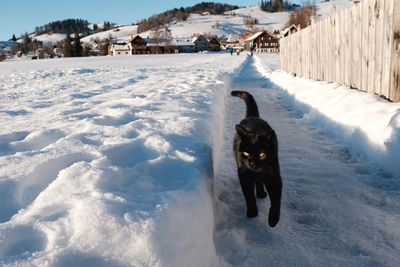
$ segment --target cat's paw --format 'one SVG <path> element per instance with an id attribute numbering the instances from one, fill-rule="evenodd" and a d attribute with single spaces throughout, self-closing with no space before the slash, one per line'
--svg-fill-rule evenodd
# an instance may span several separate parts
<path id="1" fill-rule="evenodd" d="M 256 217 L 258 214 L 258 210 L 256 209 L 248 209 L 247 212 L 247 217 L 250 218 Z"/>
<path id="2" fill-rule="evenodd" d="M 256 193 L 257 197 L 258 198 L 263 199 L 267 197 L 267 193 L 264 191 L 260 192 L 258 192 Z"/>
<path id="3" fill-rule="evenodd" d="M 275 227 L 278 224 L 280 216 L 280 209 L 278 208 L 270 208 L 269 212 L 268 221 L 268 222 L 271 227 Z"/>

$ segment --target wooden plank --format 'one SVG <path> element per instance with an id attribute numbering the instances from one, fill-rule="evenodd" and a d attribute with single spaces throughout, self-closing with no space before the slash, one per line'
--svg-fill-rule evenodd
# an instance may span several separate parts
<path id="1" fill-rule="evenodd" d="M 349 22 L 350 26 L 350 46 L 352 57 L 350 58 L 351 62 L 350 69 L 351 74 L 350 81 L 350 85 L 352 88 L 356 88 L 357 72 L 358 60 L 359 56 L 358 52 L 357 37 L 357 15 L 357 6 L 359 5 L 356 5 L 351 8 L 350 13 L 350 18 Z"/>
<path id="2" fill-rule="evenodd" d="M 360 14 L 361 10 L 361 5 L 359 4 L 355 4 L 357 5 L 353 8 L 352 25 L 353 25 L 352 30 L 352 37 L 353 35 L 352 44 L 353 53 L 352 72 L 352 77 L 351 86 L 358 89 L 360 88 L 361 70 L 360 72 L 361 60 L 361 45 L 360 47 L 361 41 L 361 18 Z"/>
<path id="3" fill-rule="evenodd" d="M 348 9 L 343 11 L 344 33 L 343 31 L 344 37 L 344 63 L 343 68 L 344 66 L 344 78 L 343 82 L 346 86 L 350 86 L 350 73 L 351 75 L 350 67 L 352 63 L 351 51 L 350 44 L 350 37 L 351 39 L 350 32 L 350 25 L 349 21 L 350 17 L 350 13 Z"/>
<path id="4" fill-rule="evenodd" d="M 342 10 L 339 14 L 340 14 L 340 18 L 339 22 L 340 26 L 340 78 L 339 83 L 341 84 L 345 84 L 345 73 L 346 67 L 345 69 L 346 59 L 345 55 L 346 57 L 345 51 L 346 53 L 346 46 L 345 48 L 346 43 L 345 28 L 346 27 L 345 22 L 345 17 L 344 19 L 345 14 L 343 13 L 346 12 Z"/>
<path id="5" fill-rule="evenodd" d="M 310 78 L 311 76 L 311 40 L 310 31 L 311 31 L 309 27 L 304 30 L 304 38 L 305 38 L 307 43 L 306 52 L 306 58 L 305 62 L 306 66 L 306 76 L 304 77 Z"/>
<path id="6" fill-rule="evenodd" d="M 383 50 L 382 45 L 383 47 L 383 22 L 384 6 L 385 0 L 377 0 L 375 6 L 374 10 L 375 28 L 375 42 L 374 64 L 375 62 L 374 71 L 374 92 L 379 95 L 382 95 L 383 90 L 382 89 L 382 66 Z"/>
<path id="7" fill-rule="evenodd" d="M 361 90 L 362 84 L 362 67 L 361 69 L 362 63 L 362 45 L 363 41 L 362 36 L 362 5 L 360 2 L 357 6 L 357 14 L 355 31 L 356 31 L 354 34 L 355 38 L 355 42 L 357 58 L 354 68 L 355 72 L 355 88 Z"/>
<path id="8" fill-rule="evenodd" d="M 362 86 L 360 89 L 364 91 L 368 91 L 368 72 L 369 62 L 368 58 L 369 54 L 369 0 L 363 0 L 365 1 L 361 2 L 362 6 L 362 66 L 361 64 L 362 72 Z"/>
<path id="9" fill-rule="evenodd" d="M 369 30 L 368 28 L 369 33 L 369 37 L 368 42 L 369 42 L 368 57 L 368 79 L 367 88 L 368 92 L 374 93 L 375 91 L 374 83 L 375 79 L 374 75 L 375 73 L 375 46 L 376 48 L 375 39 L 375 21 L 376 23 L 375 14 L 375 5 L 377 0 L 369 0 L 369 15 L 368 22 Z"/>
<path id="10" fill-rule="evenodd" d="M 335 82 L 340 82 L 341 73 L 340 58 L 340 52 L 341 54 L 340 47 L 340 26 L 339 22 L 340 16 L 338 12 L 336 12 L 335 15 Z"/>
<path id="11" fill-rule="evenodd" d="M 400 99 L 400 0 L 394 0 L 393 5 L 393 28 L 391 38 L 391 58 L 390 79 L 390 100 L 398 102 Z"/>

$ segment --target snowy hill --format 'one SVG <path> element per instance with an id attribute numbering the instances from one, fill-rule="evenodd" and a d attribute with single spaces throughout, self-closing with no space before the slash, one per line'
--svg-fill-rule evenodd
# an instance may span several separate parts
<path id="1" fill-rule="evenodd" d="M 95 40 L 97 39 L 102 40 L 109 38 L 111 35 L 114 39 L 121 40 L 129 40 L 130 37 L 137 34 L 137 26 L 135 25 L 120 25 L 122 26 L 118 26 L 114 29 L 109 30 L 92 34 L 81 39 L 82 42 L 87 43 L 91 43 Z"/>
<path id="2" fill-rule="evenodd" d="M 271 31 L 283 29 L 288 20 L 290 12 L 283 12 L 269 13 L 261 11 L 260 6 L 253 6 L 239 9 L 227 12 L 223 15 L 205 15 L 193 14 L 185 21 L 176 21 L 167 26 L 170 28 L 173 37 L 190 37 L 195 33 L 203 34 L 203 33 L 220 36 L 228 36 L 231 34 L 239 34 L 249 30 L 244 24 L 243 20 L 248 17 L 256 18 L 259 22 L 254 27 Z M 127 25 L 121 25 L 114 29 L 89 35 L 81 40 L 86 43 L 92 43 L 96 38 L 103 40 L 111 36 L 115 39 L 124 40 L 129 40 L 129 38 L 137 33 L 137 26 Z M 331 14 L 334 6 L 339 10 L 352 6 L 354 2 L 347 0 L 336 0 L 322 3 L 317 3 L 317 12 L 319 17 L 327 16 Z M 58 41 L 63 37 L 60 35 L 45 35 L 33 37 L 46 43 L 54 41 Z M 150 36 L 150 31 L 139 34 L 144 38 Z"/>

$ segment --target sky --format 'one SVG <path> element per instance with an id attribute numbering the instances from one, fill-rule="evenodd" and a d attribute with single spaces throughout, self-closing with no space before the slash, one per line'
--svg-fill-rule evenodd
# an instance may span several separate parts
<path id="1" fill-rule="evenodd" d="M 197 0 L 149 0 L 145 1 L 133 0 L 71 0 L 65 1 L 43 0 L 20 0 L 16 1 L 2 1 L 1 7 L 0 24 L 0 40 L 9 40 L 14 33 L 17 37 L 26 32 L 30 33 L 34 31 L 35 27 L 44 25 L 50 22 L 71 18 L 78 19 L 85 19 L 92 23 L 99 23 L 105 21 L 114 22 L 120 24 L 131 24 L 155 14 L 177 7 L 187 7 L 205 1 Z M 261 0 L 241 0 L 219 1 L 215 0 L 214 2 L 219 2 L 242 6 L 249 6 L 258 4 Z"/>

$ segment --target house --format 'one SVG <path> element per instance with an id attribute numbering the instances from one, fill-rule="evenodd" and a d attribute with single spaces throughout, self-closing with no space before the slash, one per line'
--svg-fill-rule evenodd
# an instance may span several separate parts
<path id="1" fill-rule="evenodd" d="M 281 32 L 281 36 L 284 37 L 286 37 L 291 34 L 296 32 L 300 29 L 300 25 L 298 26 L 294 25 L 293 23 L 292 25 L 288 27 Z"/>
<path id="2" fill-rule="evenodd" d="M 213 37 L 208 40 L 208 50 L 211 51 L 220 51 L 221 49 L 221 44 L 217 38 L 215 37 Z"/>
<path id="3" fill-rule="evenodd" d="M 208 49 L 208 45 L 209 45 L 207 40 L 203 35 L 199 35 L 194 37 L 193 36 L 192 42 L 195 44 L 196 48 L 196 52 L 203 51 L 209 50 Z"/>
<path id="4" fill-rule="evenodd" d="M 44 59 L 45 57 L 45 52 L 43 48 L 38 48 L 35 53 L 36 53 L 37 58 L 40 59 Z"/>
<path id="5" fill-rule="evenodd" d="M 131 39 L 130 43 L 132 51 L 132 55 L 142 54 L 146 54 L 148 53 L 147 42 L 145 39 L 138 35 L 137 35 Z"/>
<path id="6" fill-rule="evenodd" d="M 188 38 L 178 38 L 174 40 L 173 44 L 175 47 L 175 52 L 178 53 L 195 53 L 196 51 L 196 45 Z"/>
<path id="7" fill-rule="evenodd" d="M 279 38 L 276 37 L 272 34 L 267 31 L 264 30 L 256 33 L 249 37 L 245 40 L 245 46 L 248 50 L 252 47 L 254 47 L 254 52 L 279 52 Z"/>
<path id="8" fill-rule="evenodd" d="M 144 39 L 147 43 L 147 49 L 149 54 L 158 54 L 175 53 L 176 48 L 174 44 L 173 40 L 160 38 L 150 38 L 148 37 Z"/>
<path id="9" fill-rule="evenodd" d="M 110 55 L 114 56 L 131 55 L 132 55 L 132 51 L 130 43 L 126 44 L 127 43 L 112 43 L 110 47 Z"/>
<path id="10" fill-rule="evenodd" d="M 235 34 L 230 34 L 227 39 L 226 42 L 227 45 L 236 44 L 234 45 L 239 44 L 239 42 L 240 36 Z"/>

